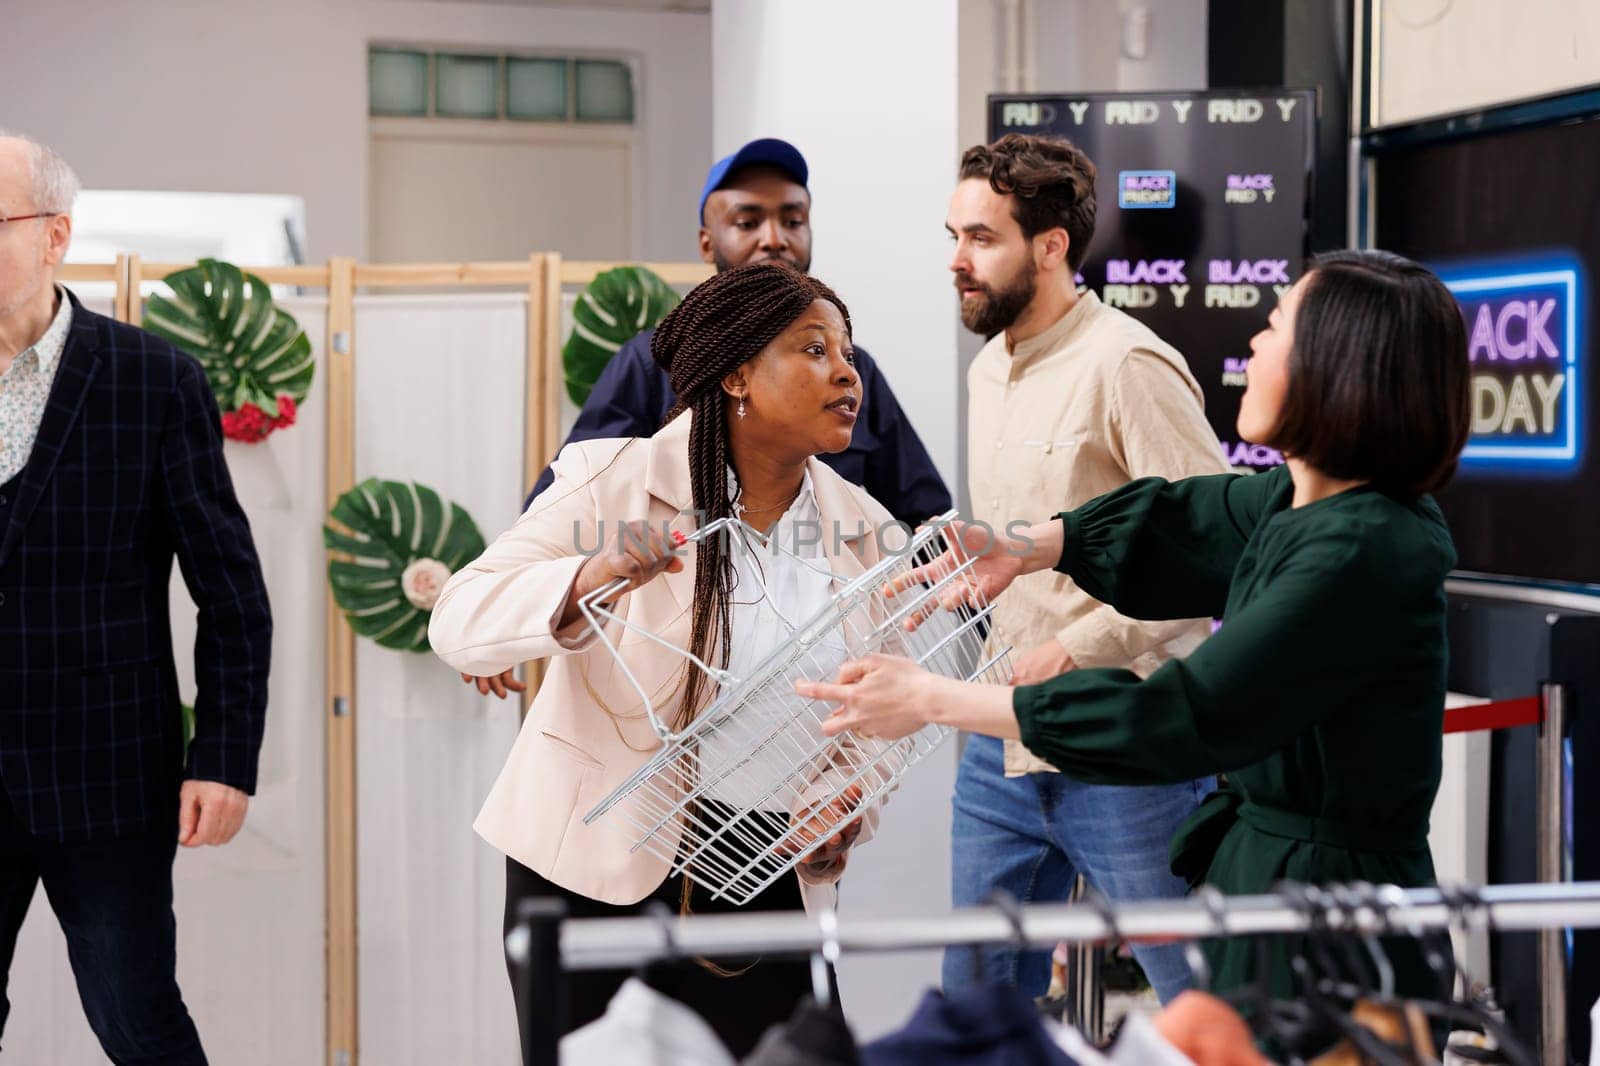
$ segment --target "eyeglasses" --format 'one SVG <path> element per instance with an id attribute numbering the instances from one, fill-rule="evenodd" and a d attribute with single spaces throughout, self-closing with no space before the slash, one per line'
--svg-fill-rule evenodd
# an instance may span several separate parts
<path id="1" fill-rule="evenodd" d="M 23 221 L 33 219 L 55 217 L 62 213 L 56 212 L 43 212 L 31 214 L 11 217 L 6 217 L 0 214 L 0 226 L 10 222 Z"/>

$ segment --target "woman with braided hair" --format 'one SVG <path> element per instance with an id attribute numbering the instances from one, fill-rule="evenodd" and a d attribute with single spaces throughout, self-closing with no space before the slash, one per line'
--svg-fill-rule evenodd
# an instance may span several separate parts
<path id="1" fill-rule="evenodd" d="M 559 896 L 577 917 L 632 913 L 652 899 L 690 906 L 689 884 L 603 819 L 585 825 L 584 815 L 646 762 L 659 743 L 637 694 L 577 609 L 582 597 L 622 577 L 630 583 L 611 608 L 634 624 L 735 673 L 756 661 L 783 636 L 775 617 L 805 617 L 827 600 L 835 581 L 847 581 L 881 559 L 878 530 L 893 520 L 879 504 L 814 457 L 846 448 L 859 412 L 860 383 L 852 364 L 850 316 L 828 286 L 781 263 L 765 262 L 722 272 L 693 290 L 656 329 L 652 355 L 669 373 L 679 404 L 655 437 L 585 441 L 566 447 L 554 464 L 555 481 L 482 555 L 451 578 L 432 613 L 429 638 L 440 657 L 462 672 L 492 676 L 529 660 L 548 658 L 551 664 L 514 747 L 475 824 L 478 833 L 508 856 L 507 921 L 524 897 Z M 737 1057 L 749 1052 L 767 1026 L 786 1018 L 811 987 L 808 964 L 766 960 L 736 973 L 691 965 L 656 976 L 658 988 L 700 1010 Z M 673 729 L 685 726 L 717 693 L 702 673 L 654 643 L 623 630 L 613 637 L 635 678 Z M 756 910 L 793 909 L 831 895 L 853 845 L 866 840 L 875 812 L 854 821 L 817 826 L 818 845 L 797 869 L 745 905 Z M 726 538 L 712 535 L 679 552 L 674 541 L 703 523 L 735 515 L 757 531 L 814 557 L 814 565 L 779 569 L 787 558 L 769 551 L 759 557 L 772 603 Z M 600 1016 L 623 975 L 579 972 L 569 980 L 569 1029 Z M 745 804 L 735 782 L 713 789 L 701 817 L 715 818 L 717 803 Z M 732 909 L 703 891 L 691 898 L 699 912 Z M 814 523 L 821 536 L 796 536 L 804 523 Z"/>

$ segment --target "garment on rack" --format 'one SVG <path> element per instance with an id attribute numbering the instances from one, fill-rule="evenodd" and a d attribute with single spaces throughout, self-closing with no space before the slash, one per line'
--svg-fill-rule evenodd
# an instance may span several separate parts
<path id="1" fill-rule="evenodd" d="M 689 1008 L 657 992 L 638 979 L 626 980 L 602 1017 L 563 1038 L 560 1045 L 561 1066 L 594 1066 L 613 1063 L 634 1066 L 735 1066 L 735 1061 L 709 1025 Z"/>
<path id="2" fill-rule="evenodd" d="M 1396 1009 L 1361 1000 L 1351 1008 L 1350 1019 L 1393 1048 L 1411 1066 L 1423 1066 L 1438 1061 L 1428 1019 L 1419 1008 L 1408 1003 Z M 1310 1066 L 1362 1066 L 1369 1061 L 1366 1055 L 1347 1038 L 1311 1061 Z"/>
<path id="3" fill-rule="evenodd" d="M 1590 1031 L 1591 1046 L 1589 1062 L 1589 1066 L 1600 1066 L 1600 1001 L 1597 1001 L 1590 1013 L 1591 1025 Z"/>
<path id="4" fill-rule="evenodd" d="M 1452 1034 L 1441 1061 L 1442 1066 L 1508 1066 L 1511 1061 L 1485 1034 L 1460 1031 Z"/>
<path id="5" fill-rule="evenodd" d="M 862 1047 L 864 1066 L 1080 1066 L 1053 1041 L 1031 999 L 1011 987 L 991 984 L 970 986 L 947 993 L 928 991 L 907 1024 L 900 1030 Z"/>
<path id="6" fill-rule="evenodd" d="M 1183 994 L 1149 1020 L 1149 1028 L 1198 1066 L 1271 1066 L 1257 1048 L 1252 1032 L 1237 1010 L 1220 998 L 1201 992 L 1191 991 Z M 1116 1055 L 1113 1060 L 1119 1063 L 1137 1061 Z M 1122 1051 L 1120 1039 L 1117 1051 Z"/>
<path id="7" fill-rule="evenodd" d="M 1125 1018 L 1115 1043 L 1109 1053 L 1110 1066 L 1211 1066 L 1193 1059 L 1180 1050 L 1155 1027 L 1148 1016 L 1140 1013 L 1131 1013 Z"/>
<path id="8" fill-rule="evenodd" d="M 741 1066 L 859 1066 L 861 1058 L 854 1036 L 842 1014 L 837 1008 L 825 1008 L 808 999 L 802 1002 L 789 1021 L 768 1030 L 754 1052 L 741 1061 Z"/>

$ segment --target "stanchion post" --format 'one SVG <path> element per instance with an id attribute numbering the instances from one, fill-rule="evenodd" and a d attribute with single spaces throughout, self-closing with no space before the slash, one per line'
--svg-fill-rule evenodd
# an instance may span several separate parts
<path id="1" fill-rule="evenodd" d="M 1543 714 L 1540 725 L 1537 760 L 1537 877 L 1540 883 L 1557 883 L 1565 880 L 1565 777 L 1564 773 L 1566 721 L 1565 690 L 1561 684 L 1544 684 L 1541 691 Z M 1545 1066 L 1567 1066 L 1567 1006 L 1565 930 L 1558 927 L 1541 929 L 1538 934 L 1540 1001 L 1540 1055 Z"/>
<path id="2" fill-rule="evenodd" d="M 1070 1021 L 1093 1041 L 1099 1042 L 1105 1038 L 1105 992 L 1103 978 L 1104 965 L 1109 947 L 1086 942 L 1067 944 L 1067 995 L 1073 1015 Z M 1082 902 L 1091 890 L 1085 878 L 1080 875 L 1069 898 L 1073 902 Z"/>

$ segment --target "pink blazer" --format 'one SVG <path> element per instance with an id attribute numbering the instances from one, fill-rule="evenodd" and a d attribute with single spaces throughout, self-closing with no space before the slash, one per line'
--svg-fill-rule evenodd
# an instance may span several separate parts
<path id="1" fill-rule="evenodd" d="M 642 765 L 660 745 L 636 692 L 582 618 L 563 630 L 556 627 L 583 558 L 576 545 L 592 551 L 603 523 L 608 544 L 616 542 L 615 523 L 639 519 L 688 533 L 694 529 L 688 460 L 689 414 L 683 414 L 650 438 L 600 439 L 564 447 L 553 467 L 556 481 L 481 556 L 452 576 L 432 612 L 428 636 L 436 653 L 456 670 L 480 676 L 496 674 L 529 660 L 552 659 L 515 744 L 474 825 L 490 844 L 558 885 L 596 900 L 618 905 L 638 902 L 661 884 L 670 865 L 642 848 L 630 851 L 631 840 L 603 818 L 585 826 L 583 816 Z M 846 581 L 882 558 L 877 529 L 893 520 L 883 506 L 813 457 L 807 463 L 825 532 L 822 548 L 835 575 Z M 688 645 L 695 570 L 692 551 L 682 572 L 664 574 L 618 601 L 616 613 L 682 647 Z M 617 625 L 608 633 L 665 719 L 677 707 L 669 699 L 682 675 L 684 659 Z M 864 842 L 876 817 L 872 811 L 857 843 Z M 818 895 L 807 890 L 808 909 Z"/>

